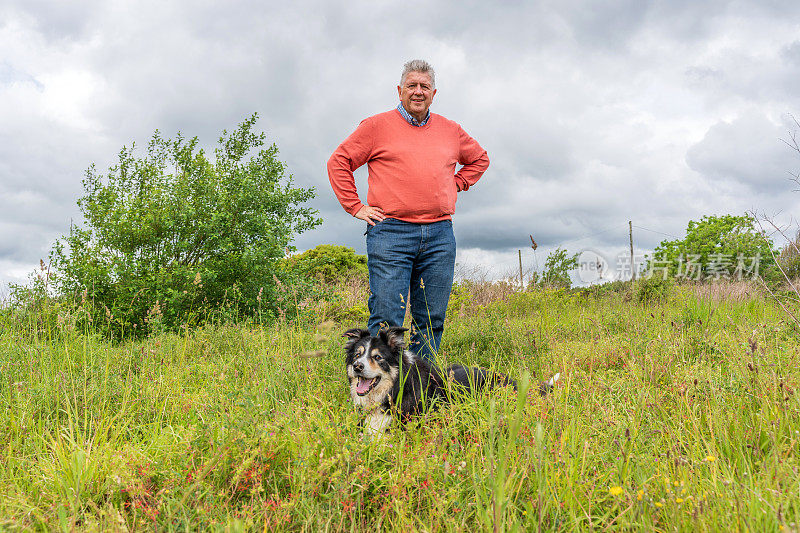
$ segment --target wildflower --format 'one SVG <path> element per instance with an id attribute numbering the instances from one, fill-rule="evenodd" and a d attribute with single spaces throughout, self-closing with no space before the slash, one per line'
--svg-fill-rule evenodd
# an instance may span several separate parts
<path id="1" fill-rule="evenodd" d="M 716 461 L 716 458 L 714 456 L 710 455 L 709 455 L 704 459 L 708 462 L 712 462 Z"/>
<path id="2" fill-rule="evenodd" d="M 683 503 L 684 501 L 684 499 L 680 498 L 676 498 L 676 502 L 679 503 Z"/>
<path id="3" fill-rule="evenodd" d="M 662 503 L 658 502 L 655 502 L 656 507 L 661 508 L 663 506 Z"/>
<path id="4" fill-rule="evenodd" d="M 622 487 L 618 486 L 614 486 L 609 489 L 609 493 L 613 496 L 617 496 L 621 495 L 624 491 Z"/>
<path id="5" fill-rule="evenodd" d="M 639 489 L 641 490 L 637 491 L 637 500 L 640 501 L 643 499 L 644 490 Z"/>

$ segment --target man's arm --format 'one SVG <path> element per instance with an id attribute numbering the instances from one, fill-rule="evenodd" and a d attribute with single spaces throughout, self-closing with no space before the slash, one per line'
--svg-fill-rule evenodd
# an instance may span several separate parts
<path id="1" fill-rule="evenodd" d="M 456 184 L 459 191 L 465 191 L 477 182 L 489 166 L 489 159 L 486 151 L 459 126 L 459 154 L 458 163 L 464 165 L 455 175 Z"/>
<path id="2" fill-rule="evenodd" d="M 334 192 L 345 211 L 354 216 L 364 207 L 359 198 L 355 183 L 353 172 L 368 161 L 371 154 L 373 141 L 371 123 L 367 118 L 360 123 L 356 129 L 334 152 L 328 161 L 327 168 L 330 182 Z"/>

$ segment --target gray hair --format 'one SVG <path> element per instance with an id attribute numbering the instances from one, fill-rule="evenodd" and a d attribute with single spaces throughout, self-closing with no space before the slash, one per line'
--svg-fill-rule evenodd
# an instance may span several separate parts
<path id="1" fill-rule="evenodd" d="M 426 74 L 430 77 L 432 89 L 435 89 L 435 73 L 433 68 L 427 61 L 420 59 L 415 59 L 405 63 L 403 71 L 401 76 L 400 85 L 403 86 L 405 82 L 407 75 L 412 72 L 418 72 Z"/>

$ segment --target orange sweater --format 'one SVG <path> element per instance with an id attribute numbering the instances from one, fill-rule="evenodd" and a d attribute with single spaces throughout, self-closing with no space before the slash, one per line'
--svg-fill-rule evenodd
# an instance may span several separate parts
<path id="1" fill-rule="evenodd" d="M 356 189 L 353 171 L 364 164 L 368 163 L 368 205 L 382 209 L 387 217 L 415 223 L 428 223 L 449 219 L 455 210 L 457 191 L 466 190 L 478 180 L 488 167 L 489 161 L 486 151 L 456 123 L 433 113 L 425 126 L 420 127 L 409 124 L 396 109 L 364 119 L 354 132 L 338 147 L 329 160 L 327 166 L 330 182 L 339 201 L 345 210 L 353 216 L 363 206 Z M 459 171 L 455 171 L 457 163 L 464 165 Z"/>

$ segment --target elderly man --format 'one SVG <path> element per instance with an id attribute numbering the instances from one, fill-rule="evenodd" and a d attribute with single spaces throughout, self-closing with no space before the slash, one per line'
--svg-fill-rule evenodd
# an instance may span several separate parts
<path id="1" fill-rule="evenodd" d="M 434 69 L 424 60 L 413 60 L 405 64 L 398 90 L 400 102 L 396 109 L 367 118 L 334 152 L 327 165 L 330 182 L 341 205 L 351 215 L 367 222 L 366 234 L 370 291 L 368 329 L 373 336 L 384 326 L 402 326 L 405 313 L 405 296 L 410 293 L 412 324 L 411 348 L 432 363 L 440 344 L 454 272 L 456 245 L 451 220 L 458 192 L 465 191 L 479 179 L 490 164 L 486 151 L 456 123 L 428 111 L 436 92 Z M 367 206 L 360 201 L 352 173 L 366 162 L 368 166 Z M 457 164 L 463 165 L 456 173 Z"/>

